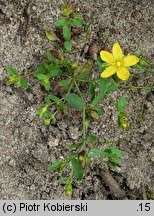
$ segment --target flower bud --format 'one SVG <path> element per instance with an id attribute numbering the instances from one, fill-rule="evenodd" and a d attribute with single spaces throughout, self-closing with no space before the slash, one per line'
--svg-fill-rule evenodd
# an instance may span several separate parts
<path id="1" fill-rule="evenodd" d="M 71 197 L 73 189 L 72 190 L 72 186 L 69 182 L 67 185 L 66 183 L 65 190 L 65 194 L 67 197 Z"/>

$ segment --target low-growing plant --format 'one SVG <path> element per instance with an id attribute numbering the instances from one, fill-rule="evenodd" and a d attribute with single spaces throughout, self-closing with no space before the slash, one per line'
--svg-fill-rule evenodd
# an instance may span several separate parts
<path id="1" fill-rule="evenodd" d="M 70 4 L 70 6 L 63 4 L 61 6 L 62 12 L 64 16 L 64 18 L 61 18 L 55 21 L 55 26 L 59 28 L 62 28 L 62 34 L 64 41 L 64 47 L 66 52 L 71 52 L 72 48 L 71 35 L 71 31 L 72 27 L 82 27 L 82 26 L 84 23 L 83 19 L 80 19 L 79 16 L 78 12 L 74 12 L 74 8 L 72 8 Z M 46 31 L 46 34 L 48 39 L 53 41 L 58 40 L 58 38 L 55 33 L 48 31 Z"/>
<path id="2" fill-rule="evenodd" d="M 105 162 L 107 167 L 108 166 L 114 169 L 121 164 L 121 160 L 125 153 L 115 146 L 106 148 L 106 146 L 98 145 L 98 137 L 93 134 L 89 134 L 88 130 L 91 123 L 91 121 L 98 121 L 105 112 L 100 102 L 104 99 L 109 98 L 114 104 L 117 111 L 118 120 L 117 124 L 118 128 L 127 129 L 131 127 L 127 119 L 127 107 L 126 96 L 119 97 L 117 102 L 113 100 L 110 96 L 111 93 L 122 88 L 139 89 L 152 89 L 153 86 L 131 86 L 124 85 L 129 78 L 130 74 L 134 67 L 143 73 L 148 71 L 145 67 L 150 65 L 150 62 L 141 58 L 143 52 L 132 55 L 133 54 L 124 55 L 120 46 L 117 42 L 113 45 L 112 54 L 107 51 L 101 50 L 97 60 L 97 64 L 101 74 L 99 78 L 92 79 L 90 75 L 94 67 L 95 62 L 90 60 L 83 63 L 70 60 L 69 54 L 65 55 L 65 52 L 70 52 L 72 48 L 71 41 L 71 30 L 72 26 L 82 26 L 84 22 L 83 20 L 78 18 L 78 13 L 71 10 L 68 6 L 63 4 L 61 7 L 65 18 L 58 19 L 55 23 L 56 26 L 61 28 L 64 41 L 64 48 L 59 47 L 55 50 L 51 50 L 47 52 L 47 57 L 42 64 L 31 73 L 23 76 L 11 67 L 6 68 L 10 74 L 6 79 L 8 84 L 15 84 L 16 87 L 28 88 L 28 83 L 27 78 L 31 75 L 36 78 L 47 93 L 45 93 L 44 103 L 40 108 L 37 113 L 40 119 L 42 119 L 42 125 L 45 126 L 56 123 L 57 119 L 57 114 L 68 115 L 69 110 L 75 109 L 80 113 L 82 125 L 82 139 L 75 143 L 70 144 L 66 147 L 69 151 L 66 158 L 53 162 L 49 168 L 49 172 L 56 172 L 60 174 L 59 183 L 65 184 L 65 192 L 68 197 L 72 196 L 73 187 L 72 185 L 85 178 L 87 171 L 91 169 L 93 162 L 93 157 L 99 159 L 98 166 L 102 167 Z M 54 32 L 46 31 L 46 35 L 49 40 L 58 42 L 60 39 Z M 62 90 L 60 95 L 54 91 L 55 87 Z M 78 116 L 74 115 L 74 118 L 79 118 Z M 86 86 L 86 90 L 82 86 Z M 154 73 L 152 71 L 147 72 Z"/>

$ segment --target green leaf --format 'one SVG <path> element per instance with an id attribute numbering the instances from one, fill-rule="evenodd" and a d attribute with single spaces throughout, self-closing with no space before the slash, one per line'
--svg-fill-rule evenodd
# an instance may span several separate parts
<path id="1" fill-rule="evenodd" d="M 48 105 L 43 105 L 45 106 L 41 107 L 42 108 L 38 110 L 37 113 L 39 116 L 39 118 L 41 118 L 45 116 L 47 111 Z M 51 103 L 51 102 L 50 101 L 50 103 Z"/>
<path id="2" fill-rule="evenodd" d="M 63 171 L 68 165 L 68 163 L 66 162 L 61 162 L 60 167 L 60 171 Z"/>
<path id="3" fill-rule="evenodd" d="M 103 154 L 110 158 L 110 159 L 121 158 L 124 156 L 124 152 L 120 150 L 115 147 L 110 148 L 112 149 L 105 149 L 103 152 Z"/>
<path id="4" fill-rule="evenodd" d="M 108 79 L 108 83 L 107 92 L 112 92 L 118 89 L 118 85 L 117 84 L 114 80 L 115 79 L 112 78 Z"/>
<path id="5" fill-rule="evenodd" d="M 37 74 L 36 77 L 40 80 L 40 84 L 48 91 L 50 90 L 51 86 L 50 87 L 50 82 L 48 76 L 43 74 Z"/>
<path id="6" fill-rule="evenodd" d="M 51 118 L 47 118 L 49 119 L 45 119 L 41 124 L 42 126 L 46 126 L 50 124 L 51 120 Z"/>
<path id="7" fill-rule="evenodd" d="M 50 89 L 51 88 L 49 79 L 44 80 L 40 81 L 40 83 L 48 92 Z"/>
<path id="8" fill-rule="evenodd" d="M 89 93 L 90 99 L 92 102 L 95 97 L 95 87 L 93 82 L 90 82 L 89 85 Z"/>
<path id="9" fill-rule="evenodd" d="M 63 26 L 63 36 L 66 41 L 70 41 L 71 37 L 71 29 L 68 25 L 64 25 L 66 26 Z"/>
<path id="10" fill-rule="evenodd" d="M 56 121 L 57 121 L 55 116 L 55 112 L 51 117 L 51 119 L 54 125 L 55 123 L 56 125 Z"/>
<path id="11" fill-rule="evenodd" d="M 49 72 L 52 77 L 56 77 L 58 76 L 62 73 L 62 69 L 61 71 L 56 65 L 55 67 L 53 63 L 50 64 L 44 64 L 44 66 L 48 72 Z M 52 56 L 50 56 L 53 60 L 54 61 L 57 63 L 55 58 Z"/>
<path id="12" fill-rule="evenodd" d="M 95 148 L 91 150 L 90 149 L 89 155 L 88 153 L 89 157 L 93 157 L 100 156 L 102 153 L 102 151 L 96 148 Z"/>
<path id="13" fill-rule="evenodd" d="M 100 71 L 103 72 L 105 69 L 107 67 L 102 64 L 105 63 L 101 60 L 100 55 L 97 59 L 98 66 Z"/>
<path id="14" fill-rule="evenodd" d="M 50 167 L 48 169 L 49 172 L 57 170 L 60 166 L 62 162 L 61 161 L 57 161 L 53 163 L 52 163 Z"/>
<path id="15" fill-rule="evenodd" d="M 65 183 L 70 179 L 68 177 L 64 177 L 63 179 L 63 177 L 59 179 L 58 182 L 61 183 Z"/>
<path id="16" fill-rule="evenodd" d="M 15 85 L 17 88 L 21 86 L 21 84 L 20 79 L 17 79 L 15 83 Z"/>
<path id="17" fill-rule="evenodd" d="M 76 11 L 73 15 L 73 19 L 76 19 L 74 20 L 78 19 L 79 15 L 78 11 L 77 13 Z"/>
<path id="18" fill-rule="evenodd" d="M 78 109 L 83 109 L 83 108 L 85 105 L 85 101 L 77 95 L 73 93 L 72 94 L 68 94 L 66 97 L 66 99 L 70 106 L 71 105 L 73 108 Z"/>
<path id="19" fill-rule="evenodd" d="M 125 116 L 128 114 L 125 112 L 118 112 L 118 127 L 121 128 L 130 128 L 130 124 L 129 123 L 126 119 Z"/>
<path id="20" fill-rule="evenodd" d="M 145 71 L 145 70 L 141 65 L 137 64 L 134 66 L 139 70 L 144 73 Z"/>
<path id="21" fill-rule="evenodd" d="M 75 158 L 71 160 L 72 164 L 73 170 L 77 178 L 80 180 L 83 178 L 83 172 L 77 159 L 76 160 Z"/>
<path id="22" fill-rule="evenodd" d="M 57 35 L 53 32 L 47 31 L 48 30 L 45 31 L 47 39 L 51 41 L 57 41 L 58 39 Z"/>
<path id="23" fill-rule="evenodd" d="M 92 117 L 97 120 L 99 120 L 101 115 L 103 115 L 105 112 L 103 109 L 97 106 L 93 107 L 94 106 L 90 107 L 92 108 L 86 109 L 86 113 Z"/>
<path id="24" fill-rule="evenodd" d="M 53 95 L 49 95 L 48 97 L 59 105 L 60 108 L 64 110 L 65 109 L 66 111 L 67 107 L 64 102 L 57 97 Z"/>
<path id="25" fill-rule="evenodd" d="M 92 108 L 89 113 L 91 117 L 95 119 L 95 120 L 99 120 L 99 116 L 97 112 L 98 111 L 93 110 Z"/>
<path id="26" fill-rule="evenodd" d="M 118 102 L 118 111 L 122 111 L 125 110 L 126 106 L 126 99 L 123 95 L 122 98 L 121 96 Z"/>
<path id="27" fill-rule="evenodd" d="M 86 131 L 87 131 L 90 124 L 90 121 L 87 119 L 85 119 L 84 124 Z"/>
<path id="28" fill-rule="evenodd" d="M 62 72 L 62 70 L 58 69 L 53 70 L 55 69 L 50 69 L 49 72 L 52 77 L 56 77 L 60 75 Z"/>
<path id="29" fill-rule="evenodd" d="M 79 67 L 77 62 L 74 63 L 78 66 L 75 67 L 74 75 L 78 80 L 82 80 L 90 73 L 93 66 L 93 63 L 90 61 L 86 61 L 88 62 L 85 62 L 81 64 L 80 63 Z"/>
<path id="30" fill-rule="evenodd" d="M 81 146 L 82 142 L 79 142 L 81 143 L 72 144 L 67 147 L 70 149 L 79 148 Z"/>
<path id="31" fill-rule="evenodd" d="M 47 56 L 48 60 L 56 64 L 57 64 L 57 59 L 53 56 L 51 54 L 49 50 L 47 53 Z"/>
<path id="32" fill-rule="evenodd" d="M 58 80 L 58 85 L 65 88 L 66 89 L 68 89 L 70 85 L 70 80 L 60 80 L 59 82 Z"/>
<path id="33" fill-rule="evenodd" d="M 107 91 L 108 83 L 107 79 L 102 79 L 101 77 L 100 82 L 99 89 L 99 93 L 94 99 L 92 102 L 92 106 L 96 106 L 104 97 Z"/>
<path id="34" fill-rule="evenodd" d="M 111 157 L 110 159 L 109 157 L 109 161 L 111 164 L 110 165 L 114 167 L 116 167 L 116 166 L 121 164 L 121 160 L 119 158 L 115 157 Z"/>
<path id="35" fill-rule="evenodd" d="M 20 74 L 12 67 L 10 65 L 8 68 L 7 66 L 7 71 L 12 75 L 16 76 Z"/>
<path id="36" fill-rule="evenodd" d="M 45 99 L 46 105 L 50 105 L 51 103 L 50 99 L 47 97 L 49 96 L 45 97 Z"/>
<path id="37" fill-rule="evenodd" d="M 105 149 L 103 152 L 103 154 L 107 156 L 111 156 L 112 154 L 111 149 Z"/>
<path id="38" fill-rule="evenodd" d="M 98 107 L 92 107 L 92 110 L 95 110 L 98 114 L 99 116 L 104 114 L 105 112 L 102 108 Z"/>
<path id="39" fill-rule="evenodd" d="M 22 81 L 20 81 L 23 88 L 26 89 L 28 88 L 28 84 L 26 80 L 22 79 L 20 80 Z"/>
<path id="40" fill-rule="evenodd" d="M 144 60 L 140 60 L 140 62 L 139 62 L 141 65 L 148 66 L 151 64 L 149 61 Z"/>
<path id="41" fill-rule="evenodd" d="M 62 10 L 64 16 L 69 17 L 70 13 L 70 9 L 68 8 L 66 4 L 62 4 L 61 6 L 61 10 Z"/>
<path id="42" fill-rule="evenodd" d="M 138 57 L 138 58 L 142 56 L 144 53 L 144 51 L 139 52 L 141 53 L 132 54 L 134 55 Z"/>
<path id="43" fill-rule="evenodd" d="M 83 19 L 73 19 L 72 21 L 72 25 L 75 26 L 82 26 L 84 23 Z"/>
<path id="44" fill-rule="evenodd" d="M 69 63 L 68 64 L 68 60 L 65 56 L 62 63 L 63 66 L 67 68 L 67 67 Z"/>
<path id="45" fill-rule="evenodd" d="M 71 151 L 68 155 L 70 159 L 72 159 L 76 157 L 77 157 L 77 153 L 72 152 Z"/>
<path id="46" fill-rule="evenodd" d="M 41 74 L 37 74 L 36 77 L 40 80 L 44 80 L 48 79 L 47 75 Z"/>
<path id="47" fill-rule="evenodd" d="M 17 76 L 11 75 L 7 77 L 6 80 L 7 84 L 9 85 L 14 84 L 21 79 Z"/>
<path id="48" fill-rule="evenodd" d="M 87 142 L 95 142 L 97 140 L 97 136 L 93 135 L 90 135 L 89 137 L 88 135 Z"/>
<path id="49" fill-rule="evenodd" d="M 65 194 L 67 197 L 71 197 L 73 190 L 72 186 L 70 182 L 68 182 L 65 187 Z"/>
<path id="50" fill-rule="evenodd" d="M 68 24 L 68 19 L 64 18 L 60 19 L 59 19 L 55 22 L 55 26 L 59 27 L 64 26 Z"/>
<path id="51" fill-rule="evenodd" d="M 92 106 L 95 106 L 104 98 L 105 94 L 106 93 L 99 93 L 94 99 L 92 102 Z"/>
<path id="52" fill-rule="evenodd" d="M 65 41 L 64 46 L 66 50 L 66 52 L 70 52 L 72 48 L 72 46 L 71 41 Z"/>
<path id="53" fill-rule="evenodd" d="M 53 95 L 49 95 L 48 98 L 49 98 L 53 101 L 59 103 L 62 101 L 57 97 Z"/>
<path id="54" fill-rule="evenodd" d="M 84 70 L 81 69 L 82 71 L 79 76 L 78 77 L 79 80 L 81 80 L 87 77 L 91 71 L 93 67 L 93 63 L 91 62 L 86 62 L 86 64 L 83 64 L 86 66 L 82 69 Z"/>
<path id="55" fill-rule="evenodd" d="M 108 84 L 108 80 L 106 79 L 101 78 L 100 80 L 99 91 L 101 93 L 106 93 L 107 92 Z"/>
<path id="56" fill-rule="evenodd" d="M 50 67 L 53 67 L 53 63 L 51 64 L 44 64 L 44 68 L 48 71 L 52 68 Z"/>
<path id="57" fill-rule="evenodd" d="M 46 67 L 45 69 L 44 64 L 40 66 L 36 69 L 36 72 L 32 75 L 35 77 L 37 77 L 37 74 L 44 74 L 46 71 Z"/>
<path id="58" fill-rule="evenodd" d="M 116 148 L 117 147 L 112 147 L 111 150 L 112 153 L 116 155 L 116 156 L 121 158 L 122 157 L 124 156 L 124 152 Z"/>

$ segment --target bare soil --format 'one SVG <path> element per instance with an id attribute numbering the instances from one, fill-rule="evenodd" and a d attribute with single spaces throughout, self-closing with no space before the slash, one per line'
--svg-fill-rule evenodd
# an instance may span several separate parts
<path id="1" fill-rule="evenodd" d="M 28 70 L 40 64 L 47 50 L 54 48 L 54 44 L 47 40 L 45 34 L 45 30 L 55 30 L 54 21 L 61 16 L 60 5 L 64 1 L 60 0 L 34 0 L 30 1 L 22 0 L 0 0 L 0 27 L 1 37 L 0 60 L 0 142 L 0 181 L 1 185 L 0 190 L 0 199 L 66 199 L 64 192 L 64 185 L 60 185 L 57 181 L 58 176 L 54 174 L 48 173 L 48 167 L 52 162 L 66 155 L 66 145 L 70 143 L 79 141 L 81 137 L 81 125 L 80 118 L 75 120 L 73 112 L 66 117 L 59 116 L 56 125 L 51 125 L 47 127 L 42 127 L 36 113 L 43 103 L 42 96 L 42 90 L 34 80 L 30 80 L 31 87 L 26 91 L 10 86 L 6 85 L 5 78 L 7 75 L 6 66 L 12 66 L 23 74 Z M 121 95 L 126 96 L 128 103 L 127 110 L 129 119 L 132 128 L 128 130 L 117 129 L 117 114 L 115 109 L 108 99 L 102 102 L 105 112 L 99 123 L 94 121 L 90 128 L 90 133 L 98 135 L 100 144 L 103 149 L 103 143 L 109 142 L 109 146 L 115 145 L 126 153 L 123 159 L 122 166 L 116 170 L 100 171 L 98 173 L 97 167 L 93 167 L 91 171 L 87 173 L 87 177 L 80 183 L 74 187 L 72 199 L 92 199 L 96 200 L 117 199 L 153 199 L 153 163 L 152 159 L 154 150 L 154 95 L 152 90 L 148 91 L 143 90 L 135 91 L 124 89 L 120 91 L 112 93 L 111 96 L 115 101 Z M 109 0 L 76 0 L 70 1 L 79 12 L 84 19 L 86 24 L 85 28 L 89 28 L 89 34 L 84 42 L 84 34 L 73 37 L 74 46 L 78 51 L 73 56 L 74 59 L 82 62 L 90 58 L 87 52 L 91 44 L 96 43 L 99 49 L 105 49 L 109 50 L 116 41 L 120 43 L 125 52 L 136 52 L 144 50 L 146 59 L 152 62 L 153 56 L 153 18 L 154 6 L 152 0 L 117 0 L 113 1 Z M 133 85 L 153 85 L 153 75 L 139 72 L 135 77 L 130 79 L 129 83 Z M 139 124 L 135 122 L 140 113 L 143 107 L 142 117 Z M 96 65 L 93 74 L 100 74 Z"/>

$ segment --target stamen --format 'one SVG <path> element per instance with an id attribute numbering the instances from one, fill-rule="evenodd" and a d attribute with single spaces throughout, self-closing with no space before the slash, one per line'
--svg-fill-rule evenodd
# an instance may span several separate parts
<path id="1" fill-rule="evenodd" d="M 117 62 L 117 66 L 120 67 L 121 65 L 121 63 L 119 62 Z"/>

